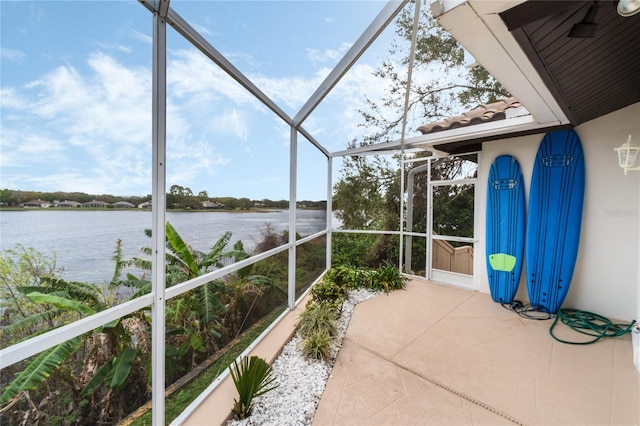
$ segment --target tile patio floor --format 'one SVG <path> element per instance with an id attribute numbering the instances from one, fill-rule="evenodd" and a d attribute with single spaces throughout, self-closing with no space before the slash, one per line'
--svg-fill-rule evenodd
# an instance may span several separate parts
<path id="1" fill-rule="evenodd" d="M 640 425 L 640 374 L 633 365 L 631 338 L 629 334 L 619 338 L 608 338 L 591 345 L 576 346 L 557 342 L 549 334 L 550 322 L 525 319 L 493 302 L 489 295 L 422 281 L 413 280 L 406 289 L 372 299 L 356 306 L 338 358 L 315 415 L 313 426 L 336 425 L 495 425 L 516 423 L 534 425 Z M 559 337 L 575 340 L 575 333 L 564 326 L 559 326 Z"/>

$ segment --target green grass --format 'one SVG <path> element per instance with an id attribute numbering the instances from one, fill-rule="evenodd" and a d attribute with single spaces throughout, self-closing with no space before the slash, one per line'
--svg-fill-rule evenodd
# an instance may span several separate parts
<path id="1" fill-rule="evenodd" d="M 165 422 L 167 425 L 174 419 L 180 415 L 188 405 L 204 391 L 212 382 L 217 377 L 263 332 L 284 310 L 279 308 L 264 318 L 259 325 L 249 330 L 228 352 L 224 354 L 200 375 L 187 384 L 182 388 L 171 395 L 165 401 Z M 146 426 L 152 424 L 152 411 L 147 411 L 146 413 L 131 422 L 130 425 L 135 426 Z M 231 405 L 228 410 L 231 411 Z"/>

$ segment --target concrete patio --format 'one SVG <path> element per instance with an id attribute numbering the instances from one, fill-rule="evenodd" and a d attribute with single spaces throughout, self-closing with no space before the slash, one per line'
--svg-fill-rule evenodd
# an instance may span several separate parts
<path id="1" fill-rule="evenodd" d="M 484 425 L 507 424 L 555 425 L 640 425 L 640 374 L 633 365 L 631 337 L 607 338 L 591 345 L 569 345 L 558 342 L 549 335 L 551 320 L 541 321 L 526 319 L 492 301 L 490 295 L 413 279 L 406 289 L 372 299 L 357 306 L 354 312 L 337 361 L 320 402 L 313 422 L 314 426 L 367 424 L 374 425 Z M 568 340 L 577 340 L 582 337 L 562 324 L 556 334 Z"/>

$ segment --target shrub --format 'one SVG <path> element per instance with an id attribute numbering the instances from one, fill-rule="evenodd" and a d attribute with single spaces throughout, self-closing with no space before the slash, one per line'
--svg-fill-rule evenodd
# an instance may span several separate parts
<path id="1" fill-rule="evenodd" d="M 314 302 L 327 303 L 339 310 L 346 296 L 346 289 L 331 281 L 326 279 L 316 284 L 311 288 L 311 294 L 313 298 Z"/>
<path id="2" fill-rule="evenodd" d="M 370 274 L 368 270 L 348 265 L 338 265 L 331 268 L 327 273 L 324 279 L 335 282 L 339 286 L 348 289 L 355 289 L 365 287 L 370 279 Z"/>
<path id="3" fill-rule="evenodd" d="M 307 305 L 305 311 L 300 314 L 299 321 L 299 329 L 303 338 L 306 339 L 320 331 L 323 331 L 331 337 L 335 336 L 337 333 L 337 314 L 332 305 L 325 302 L 316 302 Z"/>
<path id="4" fill-rule="evenodd" d="M 238 401 L 234 399 L 234 404 L 233 411 L 239 419 L 244 419 L 250 416 L 253 406 L 253 399 L 270 391 L 276 388 L 277 385 L 269 387 L 275 379 L 271 366 L 263 359 L 255 356 L 248 358 L 244 356 L 241 360 L 239 366 L 236 360 L 230 368 L 230 373 L 239 395 Z"/>
<path id="5" fill-rule="evenodd" d="M 371 281 L 369 288 L 375 291 L 382 290 L 387 293 L 391 291 L 405 288 L 406 284 L 407 278 L 401 274 L 400 270 L 395 266 L 387 263 L 386 265 L 382 266 L 375 270 L 373 279 Z"/>
<path id="6" fill-rule="evenodd" d="M 304 355 L 308 358 L 312 358 L 318 360 L 325 360 L 329 357 L 331 350 L 331 346 L 333 339 L 325 329 L 318 329 L 307 336 L 303 342 L 302 349 Z"/>

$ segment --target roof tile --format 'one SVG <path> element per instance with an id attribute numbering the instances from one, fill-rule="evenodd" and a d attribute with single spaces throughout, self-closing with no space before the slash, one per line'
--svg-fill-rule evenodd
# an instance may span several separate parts
<path id="1" fill-rule="evenodd" d="M 480 106 L 457 116 L 452 117 L 439 121 L 422 125 L 416 129 L 423 134 L 427 134 L 462 127 L 479 124 L 487 122 L 501 120 L 506 118 L 506 110 L 513 108 L 519 108 L 522 104 L 514 97 L 511 97 L 492 103 Z"/>

